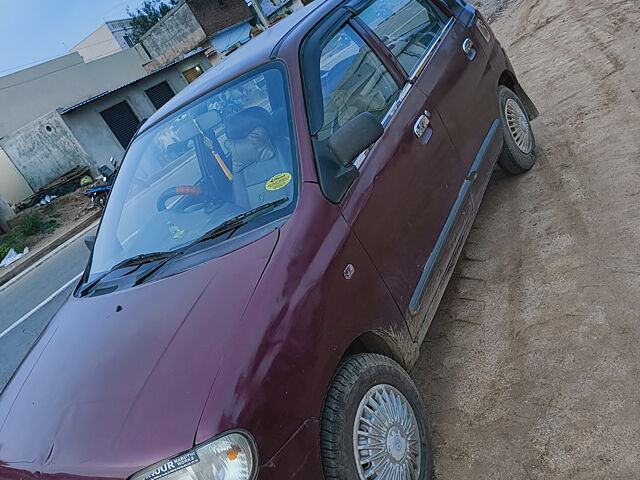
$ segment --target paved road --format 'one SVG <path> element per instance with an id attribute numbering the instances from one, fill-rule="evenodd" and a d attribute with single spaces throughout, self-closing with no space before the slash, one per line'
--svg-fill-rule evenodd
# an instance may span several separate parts
<path id="1" fill-rule="evenodd" d="M 72 282 L 65 289 L 59 290 L 83 271 L 89 255 L 82 238 L 78 238 L 54 255 L 41 265 L 25 275 L 8 287 L 0 291 L 0 392 L 40 334 L 71 292 L 76 282 Z M 21 319 L 25 319 L 8 333 L 3 333 Z M 94 234 L 95 230 L 86 234 Z"/>

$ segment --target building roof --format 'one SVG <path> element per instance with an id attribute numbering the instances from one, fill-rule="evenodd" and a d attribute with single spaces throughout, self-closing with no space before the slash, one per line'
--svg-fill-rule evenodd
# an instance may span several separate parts
<path id="1" fill-rule="evenodd" d="M 179 63 L 204 51 L 204 48 L 199 48 L 162 67 L 136 79 L 132 81 L 115 88 L 108 90 L 69 107 L 59 110 L 59 114 L 65 114 L 89 103 L 100 98 L 127 87 L 156 74 Z"/>
<path id="2" fill-rule="evenodd" d="M 113 20 L 105 21 L 105 24 L 121 23 L 123 22 L 127 23 L 131 23 L 133 19 L 130 17 L 128 17 L 126 18 L 117 19 Z"/>

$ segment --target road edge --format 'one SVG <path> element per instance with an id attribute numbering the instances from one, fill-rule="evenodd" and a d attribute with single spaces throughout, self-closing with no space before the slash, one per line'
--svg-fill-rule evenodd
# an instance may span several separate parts
<path id="1" fill-rule="evenodd" d="M 64 234 L 56 238 L 50 243 L 25 259 L 25 261 L 15 268 L 1 275 L 0 276 L 0 292 L 8 287 L 10 282 L 32 268 L 43 258 L 59 249 L 65 248 L 67 242 L 85 231 L 95 226 L 101 215 L 102 211 L 96 211 L 84 219 Z"/>

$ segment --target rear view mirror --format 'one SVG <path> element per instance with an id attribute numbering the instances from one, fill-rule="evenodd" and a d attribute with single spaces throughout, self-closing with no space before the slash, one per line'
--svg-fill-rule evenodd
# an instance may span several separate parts
<path id="1" fill-rule="evenodd" d="M 96 237 L 95 235 L 91 235 L 93 236 L 88 236 L 84 238 L 84 242 L 89 251 L 91 251 L 92 250 L 95 243 Z"/>
<path id="2" fill-rule="evenodd" d="M 330 137 L 329 142 L 329 147 L 340 164 L 345 167 L 351 165 L 358 156 L 380 138 L 384 131 L 382 124 L 370 113 L 364 112 L 351 119 Z"/>

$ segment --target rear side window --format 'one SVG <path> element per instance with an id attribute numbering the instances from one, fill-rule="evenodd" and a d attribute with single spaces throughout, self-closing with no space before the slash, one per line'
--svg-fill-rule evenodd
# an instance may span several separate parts
<path id="1" fill-rule="evenodd" d="M 448 19 L 444 13 L 429 0 L 376 0 L 359 14 L 359 18 L 367 24 L 396 57 L 407 73 L 411 74 L 417 65 L 437 39 Z"/>
<path id="2" fill-rule="evenodd" d="M 318 134 L 318 140 L 322 141 L 327 139 L 344 124 L 361 113 L 368 112 L 381 120 L 398 96 L 399 88 L 396 82 L 380 60 L 351 27 L 346 26 L 330 39 L 322 51 L 320 61 L 321 87 L 323 100 L 324 122 Z"/>

